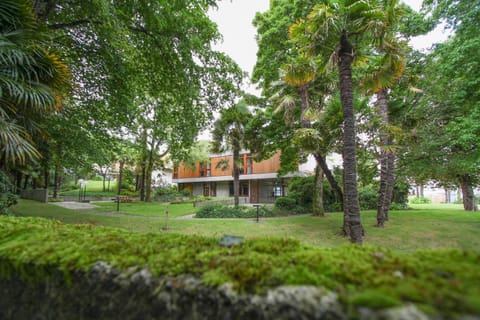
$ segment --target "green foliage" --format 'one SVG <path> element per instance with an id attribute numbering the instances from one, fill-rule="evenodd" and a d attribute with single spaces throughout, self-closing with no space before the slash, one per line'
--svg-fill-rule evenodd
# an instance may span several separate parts
<path id="1" fill-rule="evenodd" d="M 431 199 L 426 197 L 420 196 L 418 196 L 413 198 L 409 201 L 413 204 L 427 204 L 432 203 Z"/>
<path id="2" fill-rule="evenodd" d="M 292 212 L 296 209 L 297 205 L 297 200 L 291 197 L 281 197 L 275 199 L 275 207 L 281 210 Z"/>
<path id="3" fill-rule="evenodd" d="M 175 201 L 182 200 L 184 196 L 184 192 L 178 192 L 176 188 L 177 187 L 159 187 L 155 189 L 155 199 L 156 201 L 165 202 L 170 202 Z"/>
<path id="4" fill-rule="evenodd" d="M 367 187 L 360 188 L 358 191 L 360 207 L 363 210 L 372 210 L 377 209 L 378 191 L 372 187 L 370 186 L 365 186 Z"/>
<path id="5" fill-rule="evenodd" d="M 52 268 L 57 268 L 67 275 L 78 270 L 88 271 L 98 261 L 104 261 L 125 272 L 131 268 L 147 268 L 155 275 L 177 276 L 183 274 L 192 274 L 200 277 L 207 285 L 214 286 L 230 283 L 240 292 L 264 292 L 268 289 L 280 285 L 309 285 L 320 286 L 338 292 L 344 306 L 366 306 L 376 308 L 390 307 L 405 303 L 414 303 L 427 306 L 450 318 L 454 318 L 460 314 L 477 314 L 480 280 L 477 267 L 480 262 L 480 254 L 455 250 L 420 251 L 410 254 L 399 254 L 386 249 L 375 247 L 344 246 L 334 249 L 307 246 L 290 239 L 267 239 L 247 240 L 241 245 L 230 248 L 220 247 L 217 239 L 173 234 L 138 234 L 111 228 L 97 227 L 90 224 L 82 225 L 66 225 L 57 221 L 35 218 L 22 218 L 0 217 L 0 277 L 7 279 L 17 276 L 34 281 L 41 281 L 48 277 Z"/>
<path id="6" fill-rule="evenodd" d="M 214 204 L 210 205 L 202 206 L 196 214 L 195 217 L 198 218 L 253 218 L 257 216 L 257 209 L 253 207 L 241 206 L 236 207 Z M 265 206 L 259 207 L 258 213 L 259 217 L 269 217 L 274 216 L 273 211 Z"/>
<path id="7" fill-rule="evenodd" d="M 10 181 L 7 175 L 2 171 L 0 171 L 0 215 L 10 215 L 9 207 L 13 206 L 13 205 L 17 204 L 18 196 L 13 193 L 13 186 Z"/>

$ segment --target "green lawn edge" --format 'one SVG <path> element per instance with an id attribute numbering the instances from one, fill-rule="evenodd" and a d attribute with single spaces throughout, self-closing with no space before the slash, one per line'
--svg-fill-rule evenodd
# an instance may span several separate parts
<path id="1" fill-rule="evenodd" d="M 480 314 L 480 274 L 477 270 L 480 260 L 478 253 L 455 250 L 436 250 L 420 251 L 410 254 L 396 253 L 385 248 L 351 245 L 334 248 L 321 248 L 303 244 L 296 240 L 271 238 L 247 240 L 241 245 L 231 248 L 221 247 L 216 238 L 171 234 L 149 233 L 145 234 L 133 233 L 115 228 L 65 224 L 54 220 L 38 218 L 0 217 L 0 274 L 2 278 L 11 276 L 16 269 L 27 278 L 44 277 L 53 266 L 67 274 L 75 270 L 88 271 L 97 261 L 105 261 L 115 268 L 126 271 L 132 268 L 147 268 L 156 276 L 173 276 L 188 274 L 198 276 L 207 285 L 215 287 L 229 282 L 239 292 L 260 293 L 280 285 L 311 285 L 324 287 L 340 294 L 341 300 L 348 304 L 382 308 L 411 302 L 429 309 L 437 310 L 443 314 Z M 43 270 L 32 274 L 30 265 L 36 265 L 35 270 Z"/>

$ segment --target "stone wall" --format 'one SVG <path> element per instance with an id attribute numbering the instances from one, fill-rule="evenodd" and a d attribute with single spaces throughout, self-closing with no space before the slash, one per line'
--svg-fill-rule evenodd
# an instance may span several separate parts
<path id="1" fill-rule="evenodd" d="M 348 317 L 336 294 L 317 287 L 309 286 L 286 286 L 270 290 L 264 295 L 236 294 L 228 284 L 218 288 L 210 288 L 202 284 L 200 280 L 191 276 L 153 278 L 148 270 L 132 270 L 127 273 L 119 272 L 103 262 L 97 263 L 90 272 L 75 272 L 67 276 L 54 268 L 45 268 L 35 271 L 39 267 L 32 266 L 20 268 L 1 261 L 0 280 L 0 319 L 226 319 L 277 319 L 351 319 L 351 309 Z M 354 318 L 365 319 L 429 319 L 416 308 L 411 305 L 406 307 L 377 311 L 361 308 L 356 311 Z M 31 277 L 37 274 L 50 275 L 42 280 L 23 280 L 27 274 Z"/>
<path id="2" fill-rule="evenodd" d="M 44 202 L 48 202 L 48 189 L 28 189 L 26 190 L 22 190 L 20 194 L 20 198 Z"/>

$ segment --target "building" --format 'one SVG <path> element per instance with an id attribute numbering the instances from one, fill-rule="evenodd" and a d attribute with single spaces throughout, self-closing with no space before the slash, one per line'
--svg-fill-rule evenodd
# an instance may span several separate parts
<path id="1" fill-rule="evenodd" d="M 195 195 L 200 195 L 212 197 L 233 197 L 233 176 L 232 172 L 233 164 L 233 157 L 232 153 L 227 153 L 223 154 L 209 155 L 209 161 L 202 163 L 197 162 L 194 169 L 187 167 L 183 163 L 174 168 L 172 182 L 178 184 L 179 190 L 188 189 Z M 287 183 L 289 178 L 300 173 L 291 174 L 278 178 L 277 173 L 280 167 L 280 151 L 270 158 L 259 162 L 254 161 L 253 157 L 248 152 L 244 151 L 240 153 L 242 165 L 240 169 L 240 196 L 242 201 L 246 203 L 272 203 L 276 197 L 286 196 L 288 192 Z"/>

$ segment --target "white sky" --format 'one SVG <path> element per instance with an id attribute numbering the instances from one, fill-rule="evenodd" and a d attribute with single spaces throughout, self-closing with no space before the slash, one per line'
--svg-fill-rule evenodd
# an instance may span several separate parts
<path id="1" fill-rule="evenodd" d="M 218 10 L 211 10 L 209 13 L 211 19 L 217 23 L 220 32 L 223 36 L 223 42 L 216 45 L 216 49 L 226 53 L 237 62 L 243 70 L 251 74 L 256 60 L 257 45 L 255 40 L 256 30 L 251 24 L 256 12 L 262 12 L 268 10 L 270 0 L 222 0 L 218 6 Z M 412 46 L 417 49 L 427 49 L 434 43 L 442 42 L 448 37 L 443 31 L 441 26 L 428 35 L 415 38 L 411 42 Z M 421 0 L 402 0 L 414 9 L 418 11 L 421 6 Z"/>

